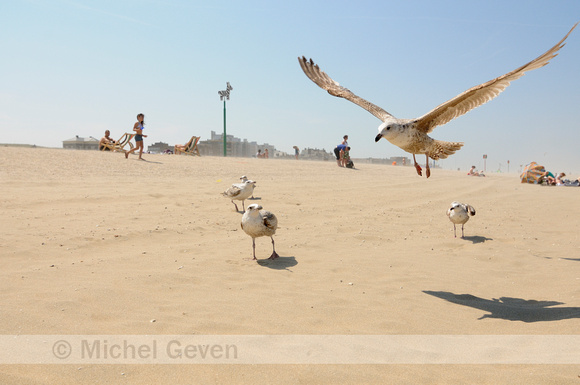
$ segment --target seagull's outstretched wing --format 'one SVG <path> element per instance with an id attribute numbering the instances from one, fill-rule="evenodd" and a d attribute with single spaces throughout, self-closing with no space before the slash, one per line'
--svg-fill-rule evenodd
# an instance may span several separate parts
<path id="1" fill-rule="evenodd" d="M 504 75 L 477 86 L 471 88 L 466 91 L 442 104 L 416 120 L 418 129 L 426 133 L 430 132 L 436 127 L 444 124 L 491 100 L 500 94 L 513 81 L 520 78 L 528 71 L 540 68 L 548 64 L 551 59 L 557 56 L 557 52 L 566 44 L 563 43 L 578 24 L 577 22 L 564 38 L 542 55 L 526 64 Z"/>
<path id="2" fill-rule="evenodd" d="M 368 111 L 382 121 L 393 116 L 383 109 L 356 95 L 346 88 L 341 86 L 324 72 L 320 70 L 319 66 L 314 63 L 311 58 L 309 61 L 304 57 L 298 59 L 301 67 L 304 72 L 313 82 L 333 96 L 344 98 L 354 103 Z"/>

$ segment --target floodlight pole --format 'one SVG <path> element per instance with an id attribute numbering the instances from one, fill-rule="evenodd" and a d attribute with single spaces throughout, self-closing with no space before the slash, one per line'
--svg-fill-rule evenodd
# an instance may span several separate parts
<path id="1" fill-rule="evenodd" d="M 220 96 L 220 100 L 223 100 L 224 104 L 223 125 L 224 123 L 223 138 L 223 147 L 224 157 L 228 156 L 227 155 L 227 144 L 226 123 L 226 100 L 230 100 L 230 91 L 233 90 L 233 89 L 228 81 L 227 84 L 226 90 L 221 91 L 217 91 Z"/>
<path id="2" fill-rule="evenodd" d="M 226 123 L 226 100 L 224 100 L 223 103 L 224 103 L 223 116 L 223 127 L 224 125 L 223 132 L 223 149 L 224 157 L 226 157 L 227 151 L 227 142 Z"/>

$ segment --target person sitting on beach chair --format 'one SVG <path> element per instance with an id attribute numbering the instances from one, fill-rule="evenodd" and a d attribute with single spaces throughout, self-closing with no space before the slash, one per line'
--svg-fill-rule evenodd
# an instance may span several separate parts
<path id="1" fill-rule="evenodd" d="M 103 140 L 106 136 L 100 141 L 99 146 L 99 150 L 104 151 L 110 151 L 114 152 L 119 151 L 125 151 L 124 148 L 128 144 L 132 149 L 134 145 L 130 142 L 136 134 L 124 133 L 119 140 L 115 141 L 113 140 L 109 142 L 108 140 Z M 110 132 L 107 129 L 106 133 Z"/>
<path id="2" fill-rule="evenodd" d="M 177 154 L 195 155 L 200 156 L 199 150 L 198 149 L 197 144 L 200 138 L 200 137 L 196 136 L 192 136 L 192 137 L 186 144 L 182 145 L 178 144 L 174 146 L 174 154 L 179 155 Z"/>
<path id="3" fill-rule="evenodd" d="M 99 150 L 104 151 L 109 151 L 111 150 L 110 146 L 106 146 L 108 145 L 115 144 L 115 140 L 113 140 L 110 136 L 110 131 L 106 129 L 104 137 L 101 138 L 99 144 Z"/>

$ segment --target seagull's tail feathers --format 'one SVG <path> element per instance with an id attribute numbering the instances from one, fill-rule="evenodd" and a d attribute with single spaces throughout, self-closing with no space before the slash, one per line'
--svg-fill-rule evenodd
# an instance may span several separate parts
<path id="1" fill-rule="evenodd" d="M 435 160 L 444 159 L 453 154 L 461 148 L 465 144 L 462 142 L 450 142 L 435 140 L 434 141 L 429 152 L 429 157 Z"/>

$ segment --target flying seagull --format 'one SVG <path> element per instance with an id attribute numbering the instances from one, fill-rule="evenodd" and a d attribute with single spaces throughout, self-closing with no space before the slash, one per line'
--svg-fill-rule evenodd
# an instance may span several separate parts
<path id="1" fill-rule="evenodd" d="M 241 227 L 245 233 L 252 237 L 253 245 L 253 259 L 256 260 L 255 249 L 255 238 L 264 236 L 268 236 L 271 238 L 273 249 L 273 254 L 267 259 L 275 259 L 279 257 L 275 250 L 275 246 L 273 236 L 275 234 L 277 227 L 277 217 L 272 213 L 263 209 L 262 205 L 254 204 L 250 204 L 243 215 L 241 223 Z"/>
<path id="2" fill-rule="evenodd" d="M 308 60 L 304 57 L 298 59 L 303 71 L 313 82 L 333 96 L 344 98 L 358 105 L 368 111 L 383 122 L 378 128 L 379 133 L 375 138 L 375 143 L 383 138 L 413 155 L 414 164 L 418 174 L 422 175 L 422 170 L 415 158 L 415 154 L 426 154 L 426 177 L 430 177 L 429 158 L 436 160 L 444 159 L 453 154 L 463 146 L 463 142 L 449 142 L 436 140 L 427 135 L 436 127 L 444 124 L 491 100 L 497 96 L 513 81 L 520 78 L 528 71 L 543 67 L 551 60 L 564 45 L 566 39 L 578 24 L 577 22 L 564 38 L 542 55 L 526 64 L 506 74 L 472 88 L 441 104 L 423 116 L 413 119 L 398 119 L 383 109 L 356 95 L 332 79 L 315 64 L 312 59 Z"/>
<path id="3" fill-rule="evenodd" d="M 470 205 L 468 205 L 456 201 L 452 202 L 450 207 L 447 211 L 447 215 L 452 223 L 454 224 L 454 235 L 456 238 L 456 224 L 461 224 L 462 236 L 460 237 L 464 238 L 464 224 L 469 220 L 469 216 L 475 216 L 476 212 L 474 208 Z"/>

